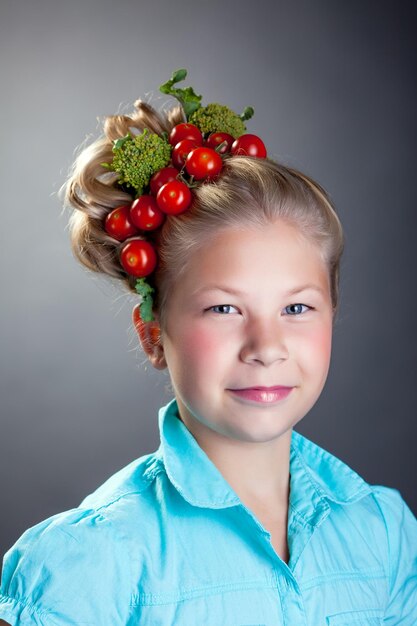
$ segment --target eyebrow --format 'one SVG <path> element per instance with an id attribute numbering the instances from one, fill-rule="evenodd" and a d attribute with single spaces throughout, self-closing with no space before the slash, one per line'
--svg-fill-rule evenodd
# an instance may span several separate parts
<path id="1" fill-rule="evenodd" d="M 227 286 L 224 286 L 212 284 L 201 287 L 196 290 L 193 295 L 196 295 L 202 292 L 218 291 L 222 291 L 237 296 L 242 296 L 246 295 L 245 292 L 240 291 Z M 309 290 L 313 290 L 321 294 L 321 295 L 325 295 L 325 291 L 317 285 L 311 284 L 306 284 L 299 287 L 296 287 L 288 291 L 284 296 L 290 296 Z"/>

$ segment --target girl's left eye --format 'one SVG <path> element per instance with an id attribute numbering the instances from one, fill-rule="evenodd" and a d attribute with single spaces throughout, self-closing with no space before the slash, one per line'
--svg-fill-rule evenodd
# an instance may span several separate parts
<path id="1" fill-rule="evenodd" d="M 300 307 L 304 307 L 309 310 L 311 310 L 311 308 L 310 306 L 299 303 L 295 303 L 297 304 L 288 305 L 290 306 L 285 307 L 285 310 L 293 308 L 297 308 L 297 313 L 302 313 L 302 311 L 300 309 Z M 294 313 L 290 313 L 291 316 Z"/>

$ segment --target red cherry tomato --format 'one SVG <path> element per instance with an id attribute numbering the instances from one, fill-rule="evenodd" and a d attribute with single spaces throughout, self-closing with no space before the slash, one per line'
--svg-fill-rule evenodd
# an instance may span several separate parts
<path id="1" fill-rule="evenodd" d="M 139 239 L 132 239 L 123 246 L 120 252 L 120 262 L 127 274 L 140 278 L 146 276 L 154 271 L 157 263 L 157 257 L 155 249 L 152 244 L 147 241 L 137 238 Z"/>
<path id="2" fill-rule="evenodd" d="M 184 165 L 187 157 L 190 152 L 194 149 L 199 146 L 194 140 L 185 139 L 177 143 L 172 152 L 171 159 L 174 166 L 180 170 Z"/>
<path id="3" fill-rule="evenodd" d="M 159 191 L 156 198 L 159 209 L 167 214 L 176 215 L 181 213 L 188 209 L 192 200 L 192 195 L 189 187 L 184 183 L 177 180 L 166 183 Z"/>
<path id="4" fill-rule="evenodd" d="M 212 132 L 209 136 L 205 142 L 205 146 L 214 149 L 224 142 L 227 143 L 219 150 L 216 151 L 222 154 L 229 152 L 234 141 L 234 137 L 228 133 L 220 132 Z"/>
<path id="5" fill-rule="evenodd" d="M 165 183 L 170 181 L 175 180 L 179 172 L 175 167 L 165 167 L 156 172 L 150 179 L 150 186 L 151 192 L 155 197 L 159 190 Z"/>
<path id="6" fill-rule="evenodd" d="M 106 216 L 104 226 L 107 233 L 119 241 L 123 241 L 129 237 L 130 237 L 138 233 L 137 229 L 130 219 L 130 205 L 124 205 L 114 209 Z"/>
<path id="7" fill-rule="evenodd" d="M 198 127 L 190 123 L 180 123 L 173 128 L 170 134 L 169 139 L 170 144 L 174 146 L 181 141 L 186 139 L 194 141 L 197 145 L 201 146 L 203 143 L 203 136 L 201 132 Z"/>
<path id="8" fill-rule="evenodd" d="M 130 208 L 130 218 L 132 223 L 139 229 L 147 231 L 153 230 L 159 227 L 165 221 L 165 216 L 158 207 L 154 196 L 143 194 L 133 202 Z"/>
<path id="9" fill-rule="evenodd" d="M 185 163 L 185 167 L 188 173 L 189 174 L 198 180 L 206 178 L 214 178 L 221 171 L 223 163 L 221 156 L 213 149 L 205 147 L 198 147 L 191 151 L 188 156 Z"/>
<path id="10" fill-rule="evenodd" d="M 261 139 L 257 136 L 252 134 L 245 134 L 237 138 L 232 145 L 231 150 L 232 154 L 236 156 L 251 156 L 255 157 L 264 158 L 267 156 L 267 151 L 265 145 Z"/>

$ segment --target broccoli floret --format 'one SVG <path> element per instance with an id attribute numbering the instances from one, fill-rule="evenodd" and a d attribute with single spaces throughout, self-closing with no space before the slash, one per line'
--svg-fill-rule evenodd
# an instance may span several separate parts
<path id="1" fill-rule="evenodd" d="M 198 109 L 189 117 L 189 122 L 198 126 L 203 133 L 220 132 L 224 132 L 229 134 L 236 138 L 245 133 L 246 127 L 241 118 L 227 106 L 216 103 L 212 103 Z"/>
<path id="2" fill-rule="evenodd" d="M 119 173 L 120 175 L 118 182 L 121 184 L 126 184 L 137 190 L 137 195 L 141 195 L 144 189 L 149 183 L 151 176 L 170 162 L 172 147 L 167 140 L 154 133 L 150 133 L 148 129 L 144 129 L 142 133 L 133 137 L 128 135 L 114 142 L 113 150 L 114 156 L 109 169 Z"/>

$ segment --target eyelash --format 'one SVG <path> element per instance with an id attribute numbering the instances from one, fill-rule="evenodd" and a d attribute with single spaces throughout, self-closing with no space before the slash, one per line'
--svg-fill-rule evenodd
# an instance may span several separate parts
<path id="1" fill-rule="evenodd" d="M 313 307 L 300 303 L 297 303 L 289 305 L 288 306 L 284 308 L 286 309 L 297 306 L 305 307 L 309 310 L 313 310 Z M 206 311 L 211 311 L 216 312 L 212 310 L 221 307 L 230 307 L 237 308 L 232 306 L 234 305 L 225 304 L 221 304 L 223 305 L 216 305 L 208 308 Z M 297 316 L 304 313 L 299 313 L 294 315 L 290 314 L 290 316 Z M 305 313 L 306 312 L 308 311 L 303 312 Z"/>

